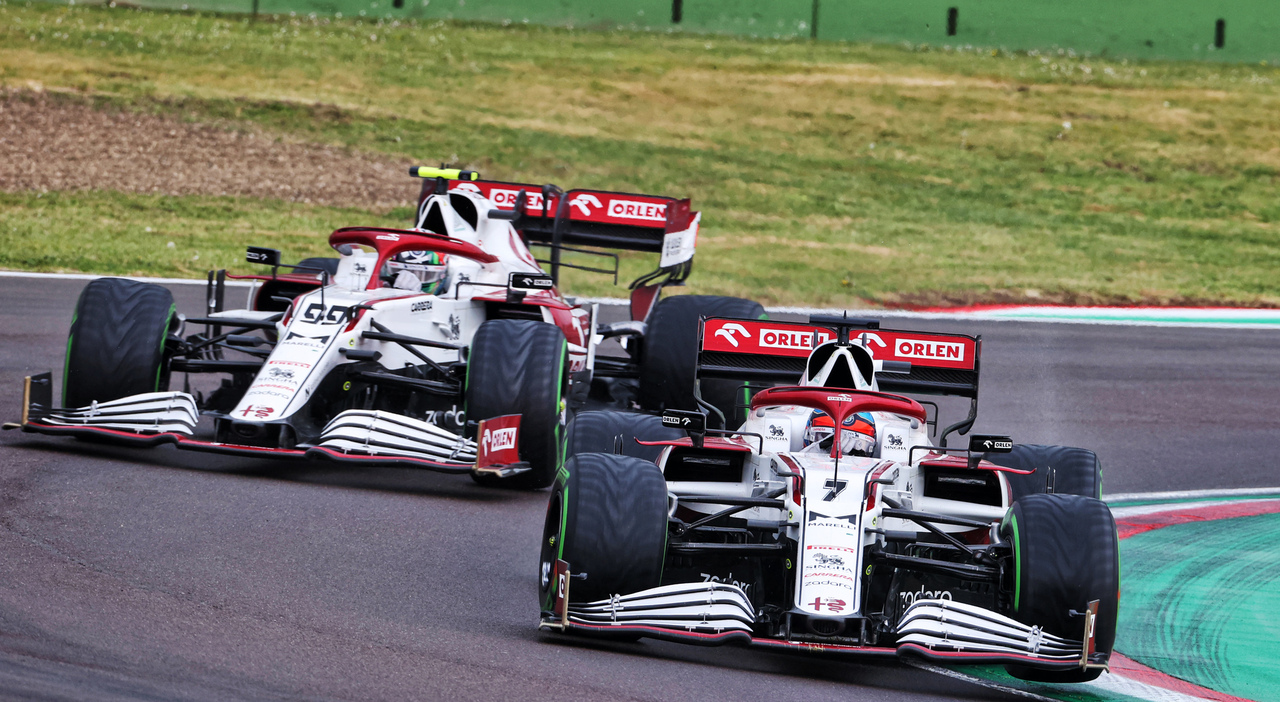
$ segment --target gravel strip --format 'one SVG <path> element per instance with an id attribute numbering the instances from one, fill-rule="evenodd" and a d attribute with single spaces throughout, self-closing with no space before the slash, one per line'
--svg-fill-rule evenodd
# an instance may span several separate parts
<path id="1" fill-rule="evenodd" d="M 103 190 L 174 195 L 242 196 L 380 211 L 414 203 L 420 185 L 406 175 L 410 161 L 358 153 L 339 147 L 285 141 L 251 128 L 232 130 L 222 126 L 184 122 L 176 118 L 104 109 L 42 93 L 0 93 L 0 191 L 34 191 Z"/>

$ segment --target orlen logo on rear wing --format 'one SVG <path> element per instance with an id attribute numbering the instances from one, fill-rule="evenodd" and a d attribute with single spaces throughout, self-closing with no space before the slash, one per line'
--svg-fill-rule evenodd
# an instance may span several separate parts
<path id="1" fill-rule="evenodd" d="M 711 319 L 706 321 L 703 332 L 702 350 L 708 351 L 806 358 L 815 345 L 836 339 L 835 332 L 827 328 L 798 324 L 744 320 Z"/>
<path id="2" fill-rule="evenodd" d="M 702 351 L 798 358 L 806 358 L 814 346 L 836 339 L 836 332 L 830 328 L 806 324 L 753 320 L 710 319 L 705 322 L 702 338 Z M 875 359 L 910 362 L 913 366 L 965 370 L 975 370 L 977 362 L 977 341 L 969 336 L 877 329 L 853 332 Z"/>
<path id="3" fill-rule="evenodd" d="M 701 214 L 691 210 L 689 201 L 666 197 L 593 190 L 571 190 L 544 203 L 541 186 L 536 185 L 477 180 L 473 181 L 449 181 L 450 190 L 466 190 L 483 195 L 501 209 L 514 209 L 520 192 L 526 192 L 525 215 L 541 219 L 545 210 L 548 220 L 557 217 L 562 198 L 567 201 L 567 217 L 571 225 L 564 235 L 563 243 L 656 252 L 661 253 L 660 268 L 666 268 L 688 261 L 694 254 Z M 526 224 L 525 233 L 534 243 L 545 243 L 553 229 L 549 221 L 538 221 Z M 605 225 L 594 229 L 590 225 Z"/>
<path id="4" fill-rule="evenodd" d="M 571 220 L 607 224 L 636 225 L 665 229 L 668 205 L 677 201 L 673 198 L 589 190 L 576 190 L 566 193 Z M 525 190 L 527 199 L 526 215 L 541 216 L 543 209 L 541 186 L 480 180 L 482 181 L 450 181 L 450 190 L 468 190 L 482 194 L 502 209 L 513 209 L 520 191 Z M 553 196 L 547 203 L 547 216 L 555 216 L 561 199 Z"/>

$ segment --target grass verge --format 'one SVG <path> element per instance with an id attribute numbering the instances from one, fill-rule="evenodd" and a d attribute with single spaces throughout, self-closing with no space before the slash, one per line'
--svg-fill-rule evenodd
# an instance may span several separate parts
<path id="1" fill-rule="evenodd" d="M 61 272 L 84 271 L 104 274 L 173 277 L 203 277 L 209 269 L 226 268 L 237 272 L 262 271 L 244 261 L 244 241 L 283 250 L 288 261 L 326 253 L 325 239 L 316 234 L 353 223 L 399 226 L 402 217 L 379 216 L 361 211 L 246 198 L 188 196 L 178 197 L 98 191 L 83 192 L 0 193 L 0 268 Z M 407 207 L 401 215 L 407 218 L 411 212 Z"/>
<path id="2" fill-rule="evenodd" d="M 1073 56 L 1002 53 L 442 23 L 423 24 L 300 18 L 270 20 L 11 3 L 0 7 L 0 83 L 11 88 L 63 89 L 125 108 L 248 124 L 293 137 L 480 169 L 487 177 L 691 196 L 705 218 L 691 291 L 746 295 L 768 302 L 833 306 L 1002 302 L 1279 304 L 1276 183 L 1280 173 L 1280 114 L 1274 67 L 1183 63 L 1139 64 Z M 40 265 L 97 270 L 116 264 L 106 249 Z M 222 227 L 228 258 L 259 239 L 233 227 Z M 597 279 L 569 278 L 573 292 L 595 294 L 615 290 Z M 293 205 L 239 203 L 266 225 L 274 207 L 297 213 Z M 127 221 L 146 227 L 153 213 L 144 206 Z M 151 263 L 163 274 L 177 274 L 162 252 Z M 171 207 L 197 211 L 205 200 L 183 198 Z M 113 194 L 107 201 L 166 202 Z M 68 220 L 84 214 L 68 203 Z"/>

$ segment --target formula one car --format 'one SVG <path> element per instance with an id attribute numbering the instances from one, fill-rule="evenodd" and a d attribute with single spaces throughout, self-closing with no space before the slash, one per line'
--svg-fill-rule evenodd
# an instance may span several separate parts
<path id="1" fill-rule="evenodd" d="M 413 168 L 411 174 L 425 178 L 415 230 L 357 227 L 335 230 L 328 241 L 341 257 L 285 266 L 276 250 L 249 247 L 248 261 L 272 266 L 270 275 L 254 276 L 247 309 L 223 311 L 226 271 L 210 273 L 207 315 L 189 319 L 177 314 L 170 292 L 157 285 L 118 279 L 95 279 L 82 292 L 71 327 L 60 407 L 54 404 L 50 372 L 27 379 L 22 430 L 234 454 L 400 465 L 471 474 L 479 481 L 531 488 L 548 486 L 563 461 L 564 428 L 571 401 L 585 401 L 593 385 L 607 395 L 611 378 L 635 383 L 642 406 L 693 406 L 688 386 L 667 386 L 668 377 L 692 377 L 698 315 L 728 310 L 754 314 L 760 306 L 740 299 L 679 296 L 657 301 L 661 288 L 682 283 L 691 269 L 700 217 L 684 199 L 482 181 L 471 171 Z M 632 284 L 632 321 L 598 326 L 596 307 L 571 304 L 557 290 L 561 268 L 576 267 L 616 274 L 618 256 L 599 248 L 659 253 L 658 269 Z M 623 339 L 632 353 L 626 357 L 597 358 L 597 347 L 611 338 Z M 222 374 L 221 385 L 206 392 L 191 388 L 196 374 Z M 591 254 L 614 261 L 611 269 L 579 263 Z M 201 415 L 211 418 L 212 432 L 196 438 Z M 182 391 L 169 389 L 176 373 L 185 374 Z M 534 259 L 530 246 L 549 250 L 549 259 Z"/>
<path id="2" fill-rule="evenodd" d="M 949 433 L 967 433 L 977 418 L 980 337 L 884 330 L 876 320 L 813 316 L 808 324 L 711 317 L 701 329 L 697 378 L 799 384 L 769 387 L 750 398 L 748 419 L 735 430 L 707 429 L 704 413 L 669 411 L 643 420 L 609 411 L 578 414 L 577 453 L 568 459 L 550 498 L 540 556 L 541 629 L 570 634 L 620 638 L 650 637 L 702 645 L 751 645 L 785 650 L 866 656 L 918 656 L 950 663 L 1002 663 L 1017 677 L 1056 682 L 1090 681 L 1107 667 L 1116 632 L 1119 583 L 1118 542 L 1114 518 L 1100 498 L 1100 471 L 1096 455 L 1080 448 L 1016 445 L 1006 436 L 972 435 L 966 450 L 946 447 Z M 968 398 L 969 413 L 935 440 L 938 403 L 918 401 L 900 393 Z"/>

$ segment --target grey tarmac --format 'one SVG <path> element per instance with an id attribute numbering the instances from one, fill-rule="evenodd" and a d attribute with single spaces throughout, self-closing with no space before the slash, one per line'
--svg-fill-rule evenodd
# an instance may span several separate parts
<path id="1" fill-rule="evenodd" d="M 803 700 L 882 700 L 1003 699 L 994 691 L 892 662 L 852 662 L 738 649 L 697 648 L 659 642 L 605 643 L 564 639 L 536 632 L 536 559 L 547 494 L 481 489 L 465 478 L 401 469 L 355 470 L 328 465 L 241 459 L 164 449 L 130 450 L 5 431 L 0 437 L 0 697 L 14 699 L 238 699 Z M 898 325 L 984 335 L 982 406 L 977 431 L 1007 431 L 1019 442 L 1068 443 L 1095 448 L 1104 460 L 1106 492 L 1272 486 L 1280 384 L 1275 354 L 1280 332 L 918 321 Z M 17 420 L 22 376 L 52 369 L 59 378 L 71 313 L 83 281 L 0 279 L 0 419 Z M 201 287 L 173 286 L 180 312 L 199 313 Z"/>

